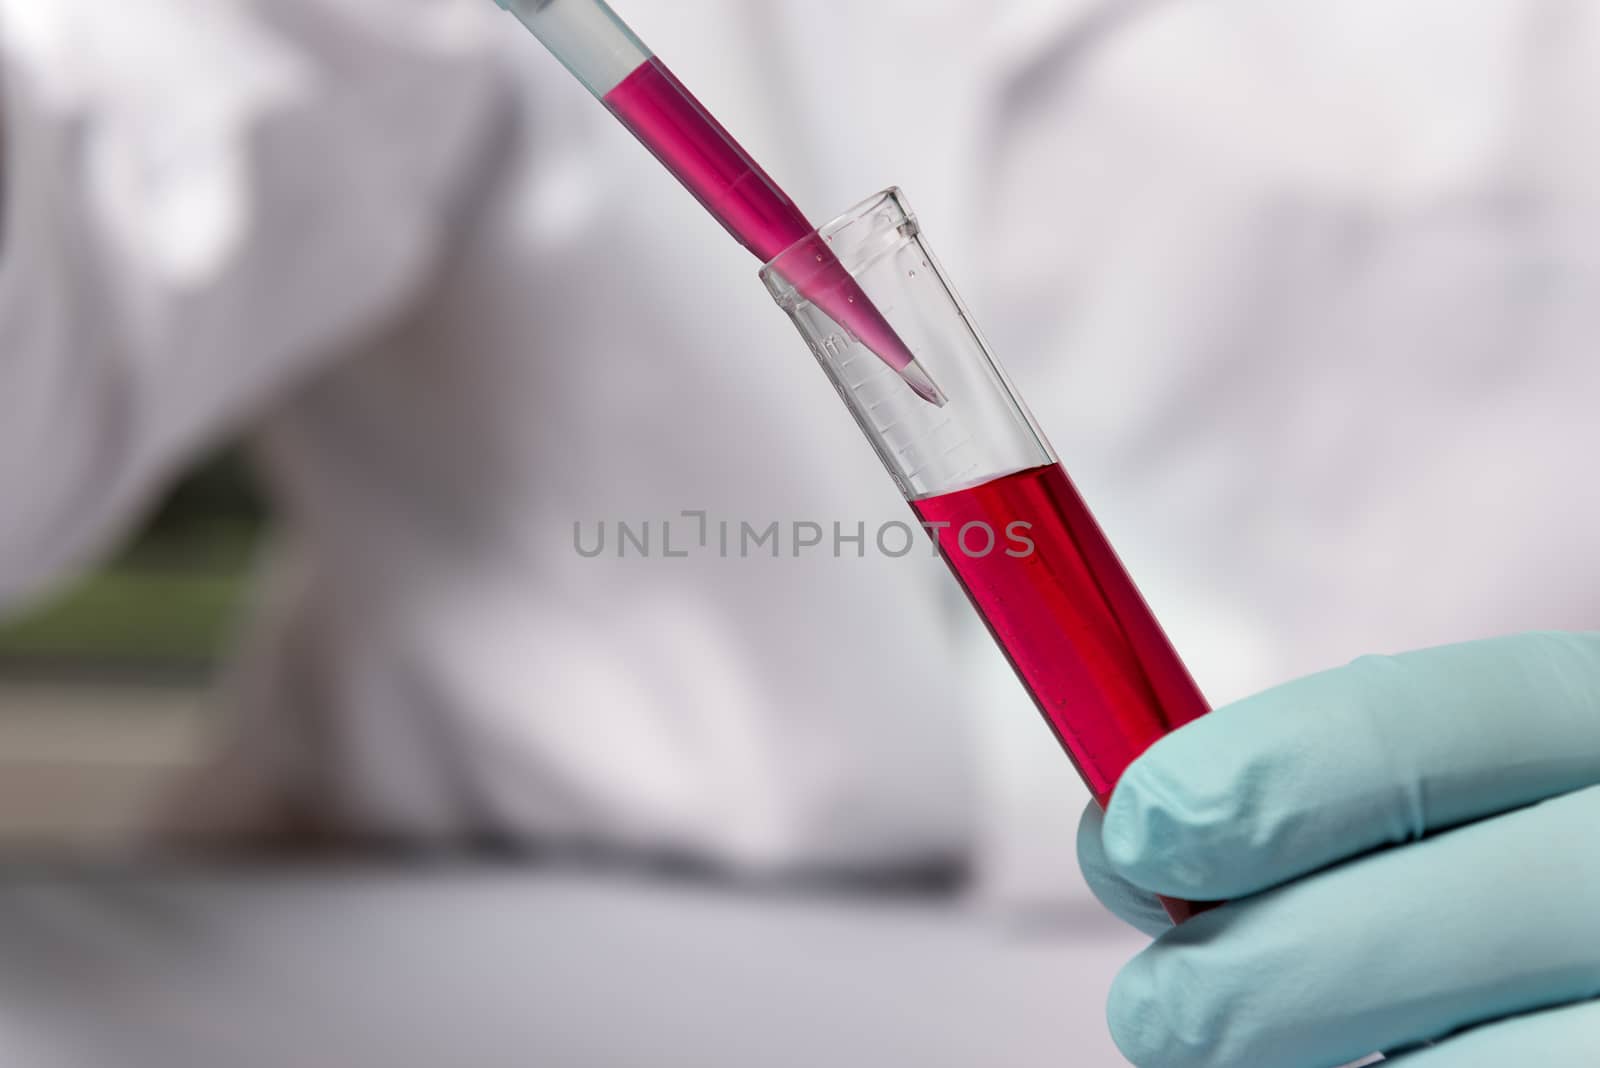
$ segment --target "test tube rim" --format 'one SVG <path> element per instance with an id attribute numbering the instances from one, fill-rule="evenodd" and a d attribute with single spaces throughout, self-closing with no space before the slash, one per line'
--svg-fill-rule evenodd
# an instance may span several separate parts
<path id="1" fill-rule="evenodd" d="M 763 264 L 758 274 L 781 307 L 788 308 L 789 295 L 799 295 L 779 267 L 789 256 L 819 238 L 831 246 L 834 238 L 848 227 L 859 223 L 881 204 L 892 202 L 902 215 L 905 223 L 920 225 L 901 188 L 897 185 L 885 188 L 863 198 L 796 240 Z M 855 277 L 872 260 L 870 256 L 864 260 L 860 257 L 838 257 L 846 272 Z"/>

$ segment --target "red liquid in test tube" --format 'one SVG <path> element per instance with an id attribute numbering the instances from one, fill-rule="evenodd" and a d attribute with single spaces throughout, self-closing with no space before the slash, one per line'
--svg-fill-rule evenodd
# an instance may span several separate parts
<path id="1" fill-rule="evenodd" d="M 1161 736 L 1208 712 L 1208 704 L 1063 469 L 1055 464 L 1006 475 L 981 485 L 913 502 L 913 510 L 931 527 L 945 559 L 1099 803 L 1105 805 L 1124 770 Z M 1178 923 L 1205 906 L 1163 899 L 1169 913 Z"/>

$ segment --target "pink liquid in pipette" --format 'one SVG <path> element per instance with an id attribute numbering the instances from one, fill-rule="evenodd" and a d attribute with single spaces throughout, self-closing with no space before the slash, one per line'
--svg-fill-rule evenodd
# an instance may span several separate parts
<path id="1" fill-rule="evenodd" d="M 982 485 L 915 502 L 912 507 L 926 524 L 948 524 L 933 531 L 941 552 L 1094 795 L 1103 807 L 1124 770 L 1157 739 L 1207 712 L 1210 707 L 1060 464 L 1009 474 Z M 1169 914 L 1179 922 L 1206 906 L 1164 899 Z M 1025 522 L 1033 551 L 1005 537 L 1015 522 Z M 974 528 L 962 545 L 963 526 L 984 523 L 998 538 L 993 551 L 982 553 L 988 543 L 983 527 Z"/>
<path id="2" fill-rule="evenodd" d="M 653 58 L 641 64 L 602 99 L 613 113 L 738 241 L 765 263 L 812 233 L 812 226 L 795 204 L 661 62 Z M 790 256 L 784 276 L 804 295 L 898 372 L 912 362 L 913 355 L 822 240 L 813 237 L 812 270 L 802 272 L 794 265 L 807 261 Z"/>

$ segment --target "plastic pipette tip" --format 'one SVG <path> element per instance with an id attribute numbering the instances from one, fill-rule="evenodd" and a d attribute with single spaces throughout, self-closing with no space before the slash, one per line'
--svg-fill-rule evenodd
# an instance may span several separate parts
<path id="1" fill-rule="evenodd" d="M 937 407 L 945 407 L 947 398 L 917 361 L 913 359 L 898 371 L 905 382 L 922 398 Z"/>

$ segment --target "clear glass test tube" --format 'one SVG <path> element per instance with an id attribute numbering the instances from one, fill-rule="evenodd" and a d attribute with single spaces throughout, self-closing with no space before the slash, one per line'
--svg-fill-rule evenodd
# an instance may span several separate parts
<path id="1" fill-rule="evenodd" d="M 775 300 L 787 312 L 919 518 L 1098 802 L 1104 806 L 1124 769 L 1155 740 L 1209 710 L 1208 704 L 1021 400 L 996 362 L 932 252 L 900 190 L 892 189 L 870 198 L 773 258 L 760 274 Z M 942 408 L 927 404 L 796 284 L 813 274 L 820 241 L 900 336 L 948 400 Z M 1180 922 L 1198 907 L 1173 900 L 1167 910 Z"/>

